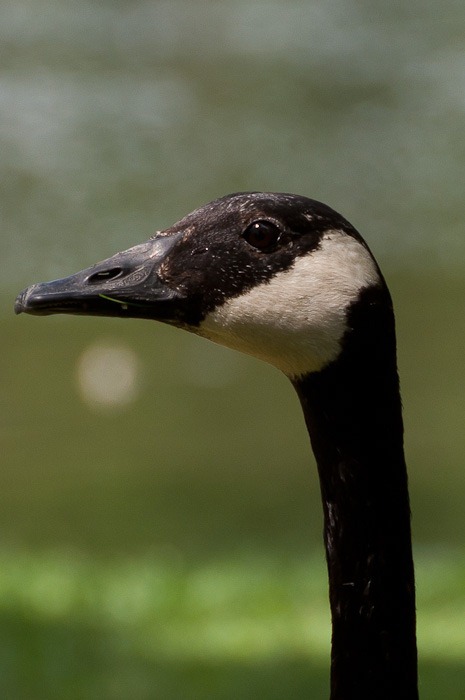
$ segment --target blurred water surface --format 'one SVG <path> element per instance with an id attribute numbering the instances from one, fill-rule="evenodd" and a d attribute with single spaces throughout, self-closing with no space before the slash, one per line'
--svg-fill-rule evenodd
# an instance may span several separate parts
<path id="1" fill-rule="evenodd" d="M 464 451 L 465 238 L 464 233 L 465 5 L 460 1 L 394 3 L 336 0 L 330 2 L 209 0 L 125 1 L 18 0 L 3 3 L 0 12 L 0 227 L 0 316 L 4 341 L 0 391 L 0 434 L 4 459 L 0 480 L 0 618 L 0 688 L 8 698 L 241 698 L 327 697 L 325 652 L 328 630 L 318 485 L 298 404 L 285 379 L 268 367 L 158 324 L 105 319 L 12 317 L 14 294 L 31 282 L 65 275 L 142 240 L 208 200 L 234 190 L 295 191 L 327 202 L 353 222 L 367 239 L 388 277 L 396 305 L 416 550 L 419 562 L 419 621 L 423 699 L 460 700 L 465 682 L 465 637 L 458 624 L 465 596 L 463 492 L 465 488 Z M 192 582 L 205 593 L 193 599 Z"/>

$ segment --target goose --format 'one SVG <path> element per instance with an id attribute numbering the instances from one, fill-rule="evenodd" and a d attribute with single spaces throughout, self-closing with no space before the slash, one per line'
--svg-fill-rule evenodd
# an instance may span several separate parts
<path id="1" fill-rule="evenodd" d="M 66 278 L 30 286 L 17 297 L 14 311 L 42 315 L 59 313 L 144 318 L 162 321 L 270 363 L 287 375 L 298 395 L 317 464 L 322 500 L 332 628 L 330 700 L 413 700 L 418 698 L 414 571 L 412 555 L 409 496 L 403 445 L 403 424 L 396 355 L 395 321 L 390 294 L 377 262 L 363 238 L 349 222 L 329 206 L 303 196 L 284 193 L 243 192 L 224 196 L 198 209 L 148 240 Z"/>

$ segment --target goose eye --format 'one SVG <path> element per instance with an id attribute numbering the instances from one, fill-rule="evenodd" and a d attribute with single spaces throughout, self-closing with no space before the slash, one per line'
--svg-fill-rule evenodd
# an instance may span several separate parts
<path id="1" fill-rule="evenodd" d="M 259 250 L 264 251 L 271 249 L 278 243 L 280 235 L 280 230 L 276 225 L 268 221 L 257 221 L 248 226 L 243 233 L 244 239 L 252 246 Z"/>

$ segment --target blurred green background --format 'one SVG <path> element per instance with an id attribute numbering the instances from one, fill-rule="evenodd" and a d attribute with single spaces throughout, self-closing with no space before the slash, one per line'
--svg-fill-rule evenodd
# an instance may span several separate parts
<path id="1" fill-rule="evenodd" d="M 324 201 L 343 213 L 366 236 L 388 279 L 396 304 L 417 571 L 421 698 L 459 700 L 465 696 L 464 417 L 465 271 L 464 202 L 465 128 L 465 6 L 462 1 L 393 3 L 346 0 L 323 2 L 256 0 L 101 0 L 6 0 L 0 11 L 1 320 L 3 349 L 0 390 L 3 465 L 0 476 L 0 695 L 11 700 L 74 699 L 137 700 L 326 698 L 328 694 L 329 617 L 318 485 L 298 402 L 286 380 L 272 368 L 149 321 L 12 316 L 15 293 L 32 282 L 64 276 L 144 239 L 203 203 L 233 190 L 295 191 Z"/>

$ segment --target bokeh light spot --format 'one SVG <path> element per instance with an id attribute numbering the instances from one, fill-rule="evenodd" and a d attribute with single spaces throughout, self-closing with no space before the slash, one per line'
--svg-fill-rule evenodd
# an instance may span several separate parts
<path id="1" fill-rule="evenodd" d="M 127 346 L 119 344 L 107 342 L 94 342 L 84 350 L 77 361 L 76 374 L 78 390 L 83 401 L 92 407 L 104 409 L 110 409 L 121 408 L 132 402 L 138 397 L 139 390 L 140 361 L 134 350 Z"/>

